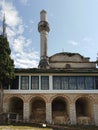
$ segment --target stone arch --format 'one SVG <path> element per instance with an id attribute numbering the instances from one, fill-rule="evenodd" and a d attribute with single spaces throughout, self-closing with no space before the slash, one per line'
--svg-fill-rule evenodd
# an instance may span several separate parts
<path id="1" fill-rule="evenodd" d="M 30 121 L 32 122 L 36 122 L 41 123 L 46 121 L 46 103 L 44 98 L 40 96 L 36 96 L 32 97 L 32 99 L 30 101 Z"/>
<path id="2" fill-rule="evenodd" d="M 93 104 L 95 101 L 95 99 L 90 95 L 87 94 L 83 95 L 85 94 L 81 95 L 81 94 L 77 96 L 73 99 L 74 104 L 76 101 L 76 100 L 83 97 L 88 98 L 88 100 L 90 100 Z"/>
<path id="3" fill-rule="evenodd" d="M 46 97 L 46 96 L 38 94 L 36 95 L 31 95 L 28 100 L 30 103 L 31 101 L 31 100 L 36 98 L 40 98 L 45 101 L 45 104 L 48 100 Z"/>
<path id="4" fill-rule="evenodd" d="M 8 112 L 13 113 L 15 113 L 19 115 L 19 119 L 23 119 L 23 102 L 24 104 L 23 100 L 19 97 L 17 96 L 13 96 L 9 98 L 8 103 Z"/>
<path id="5" fill-rule="evenodd" d="M 69 106 L 68 101 L 65 96 L 59 95 L 57 95 L 53 97 L 51 101 L 52 101 L 51 105 L 52 103 L 52 119 L 54 123 L 62 124 L 66 124 L 69 117 Z"/>
<path id="6" fill-rule="evenodd" d="M 75 103 L 76 111 L 77 122 L 83 124 L 89 123 L 93 122 L 92 118 L 93 120 L 93 104 L 92 106 L 93 100 L 91 99 L 94 99 L 90 96 L 88 95 L 84 96 L 86 95 L 82 96 L 84 95 L 80 96 L 76 99 Z"/>
<path id="7" fill-rule="evenodd" d="M 24 97 L 21 95 L 5 95 L 4 98 L 4 102 L 9 102 L 10 99 L 14 97 L 20 98 L 24 103 L 25 98 L 24 100 Z"/>
<path id="8" fill-rule="evenodd" d="M 68 95 L 60 94 L 55 94 L 57 95 L 53 95 L 50 99 L 49 102 L 53 103 L 52 102 L 53 100 L 58 97 L 63 97 L 61 98 L 65 99 L 68 104 L 72 102 L 70 98 L 71 97 L 66 96 Z"/>

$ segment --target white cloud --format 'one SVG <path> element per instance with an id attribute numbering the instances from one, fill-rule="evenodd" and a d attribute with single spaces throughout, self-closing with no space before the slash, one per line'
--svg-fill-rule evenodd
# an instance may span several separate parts
<path id="1" fill-rule="evenodd" d="M 88 37 L 84 37 L 83 40 L 83 41 L 87 42 L 91 42 L 92 39 Z"/>
<path id="2" fill-rule="evenodd" d="M 30 23 L 33 24 L 35 22 L 32 20 L 30 20 Z"/>
<path id="3" fill-rule="evenodd" d="M 71 40 L 69 41 L 68 42 L 68 43 L 74 45 L 78 45 L 79 43 L 75 41 Z"/>
<path id="4" fill-rule="evenodd" d="M 27 5 L 28 1 L 29 0 L 20 0 L 20 1 L 23 5 Z"/>
<path id="5" fill-rule="evenodd" d="M 16 36 L 16 34 L 15 30 L 11 29 L 13 28 L 7 27 L 7 33 L 8 37 L 12 37 Z"/>
<path id="6" fill-rule="evenodd" d="M 7 21 L 5 22 L 9 25 L 14 26 L 20 25 L 18 24 L 22 23 L 22 19 L 19 17 L 18 12 L 15 7 L 14 7 L 12 3 L 0 1 L 0 7 L 2 8 L 0 12 L 1 12 L 1 17 L 2 17 L 4 13 L 5 13 Z"/>
<path id="7" fill-rule="evenodd" d="M 12 57 L 14 60 L 15 66 L 17 67 L 26 68 L 37 67 L 38 54 L 37 52 L 33 50 L 34 49 L 30 47 L 32 42 L 31 39 L 26 38 L 23 34 L 25 30 L 26 26 L 23 22 L 22 18 L 20 17 L 18 12 L 15 7 L 14 7 L 12 3 L 5 1 L 7 2 L 0 1 L 0 20 L 2 20 L 2 17 L 5 11 L 6 22 L 7 24 L 7 35 L 10 45 L 12 49 Z M 21 0 L 21 2 L 27 3 L 27 0 Z"/>
<path id="8" fill-rule="evenodd" d="M 37 65 L 37 63 L 35 59 L 39 57 L 36 57 L 37 53 L 38 52 L 33 52 L 29 53 L 27 52 L 23 52 L 19 53 L 17 52 L 16 54 L 11 57 L 16 58 L 15 63 L 18 68 L 22 68 L 20 67 L 24 68 L 22 67 L 26 68 L 30 68 L 38 66 Z M 33 60 L 32 58 L 33 56 Z"/>
<path id="9" fill-rule="evenodd" d="M 19 25 L 17 30 L 17 34 L 23 34 L 25 27 L 25 26 L 21 24 L 22 25 Z"/>

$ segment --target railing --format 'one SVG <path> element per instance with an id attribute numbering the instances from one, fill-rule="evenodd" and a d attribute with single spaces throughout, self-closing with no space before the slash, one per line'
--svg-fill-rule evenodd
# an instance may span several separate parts
<path id="1" fill-rule="evenodd" d="M 91 121 L 91 118 L 87 116 L 81 116 L 77 117 L 77 123 L 80 124 L 89 125 Z"/>

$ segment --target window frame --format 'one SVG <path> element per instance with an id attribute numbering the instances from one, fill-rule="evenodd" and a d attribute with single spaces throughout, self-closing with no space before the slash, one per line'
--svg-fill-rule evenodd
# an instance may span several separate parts
<path id="1" fill-rule="evenodd" d="M 21 85 L 20 88 L 21 90 L 29 90 L 29 76 L 21 76 Z M 27 78 L 27 80 L 23 80 L 23 78 Z M 28 86 L 24 87 L 25 85 L 22 84 L 26 84 Z M 25 81 L 24 83 L 22 82 Z M 25 82 L 28 81 L 27 83 Z M 23 81 L 22 81 L 23 80 Z"/>

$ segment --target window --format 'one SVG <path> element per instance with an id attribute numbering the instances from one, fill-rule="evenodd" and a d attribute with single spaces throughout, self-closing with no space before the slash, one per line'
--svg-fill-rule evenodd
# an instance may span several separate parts
<path id="1" fill-rule="evenodd" d="M 93 77 L 85 77 L 85 89 L 91 90 L 89 89 L 94 89 L 94 82 Z"/>
<path id="2" fill-rule="evenodd" d="M 63 90 L 68 89 L 68 77 L 62 76 L 53 76 L 53 89 L 59 90 L 62 89 Z"/>
<path id="3" fill-rule="evenodd" d="M 41 89 L 44 90 L 48 90 L 49 88 L 49 77 L 47 76 L 41 76 Z"/>
<path id="4" fill-rule="evenodd" d="M 35 89 L 33 90 L 39 89 L 39 77 L 37 76 L 32 76 L 31 79 L 31 89 Z"/>
<path id="5" fill-rule="evenodd" d="M 14 80 L 13 78 L 11 85 L 10 84 L 10 89 L 18 89 L 19 83 L 19 76 L 16 76 Z"/>
<path id="6" fill-rule="evenodd" d="M 71 68 L 70 64 L 66 64 L 66 67 L 64 68 L 69 69 Z"/>
<path id="7" fill-rule="evenodd" d="M 81 89 L 79 90 L 85 89 L 84 78 L 85 77 L 77 77 L 77 89 Z"/>
<path id="8" fill-rule="evenodd" d="M 98 89 L 98 77 L 95 77 L 95 89 Z"/>
<path id="9" fill-rule="evenodd" d="M 22 76 L 21 79 L 21 89 L 23 90 L 27 90 L 29 87 L 29 77 L 27 76 Z"/>
<path id="10" fill-rule="evenodd" d="M 60 77 L 58 76 L 54 76 L 53 79 L 53 89 L 57 89 L 56 90 L 60 89 Z"/>
<path id="11" fill-rule="evenodd" d="M 63 77 L 65 76 L 61 77 L 61 87 L 59 88 L 64 89 L 68 89 L 68 77 Z"/>
<path id="12" fill-rule="evenodd" d="M 69 90 L 67 89 L 72 90 L 83 90 L 87 89 L 90 90 L 96 88 L 98 89 L 98 77 L 94 78 L 95 77 L 85 76 L 53 76 L 53 89 L 56 90 Z M 94 80 L 95 78 L 95 82 Z"/>
<path id="13" fill-rule="evenodd" d="M 76 89 L 76 77 L 69 77 L 69 89 Z"/>

